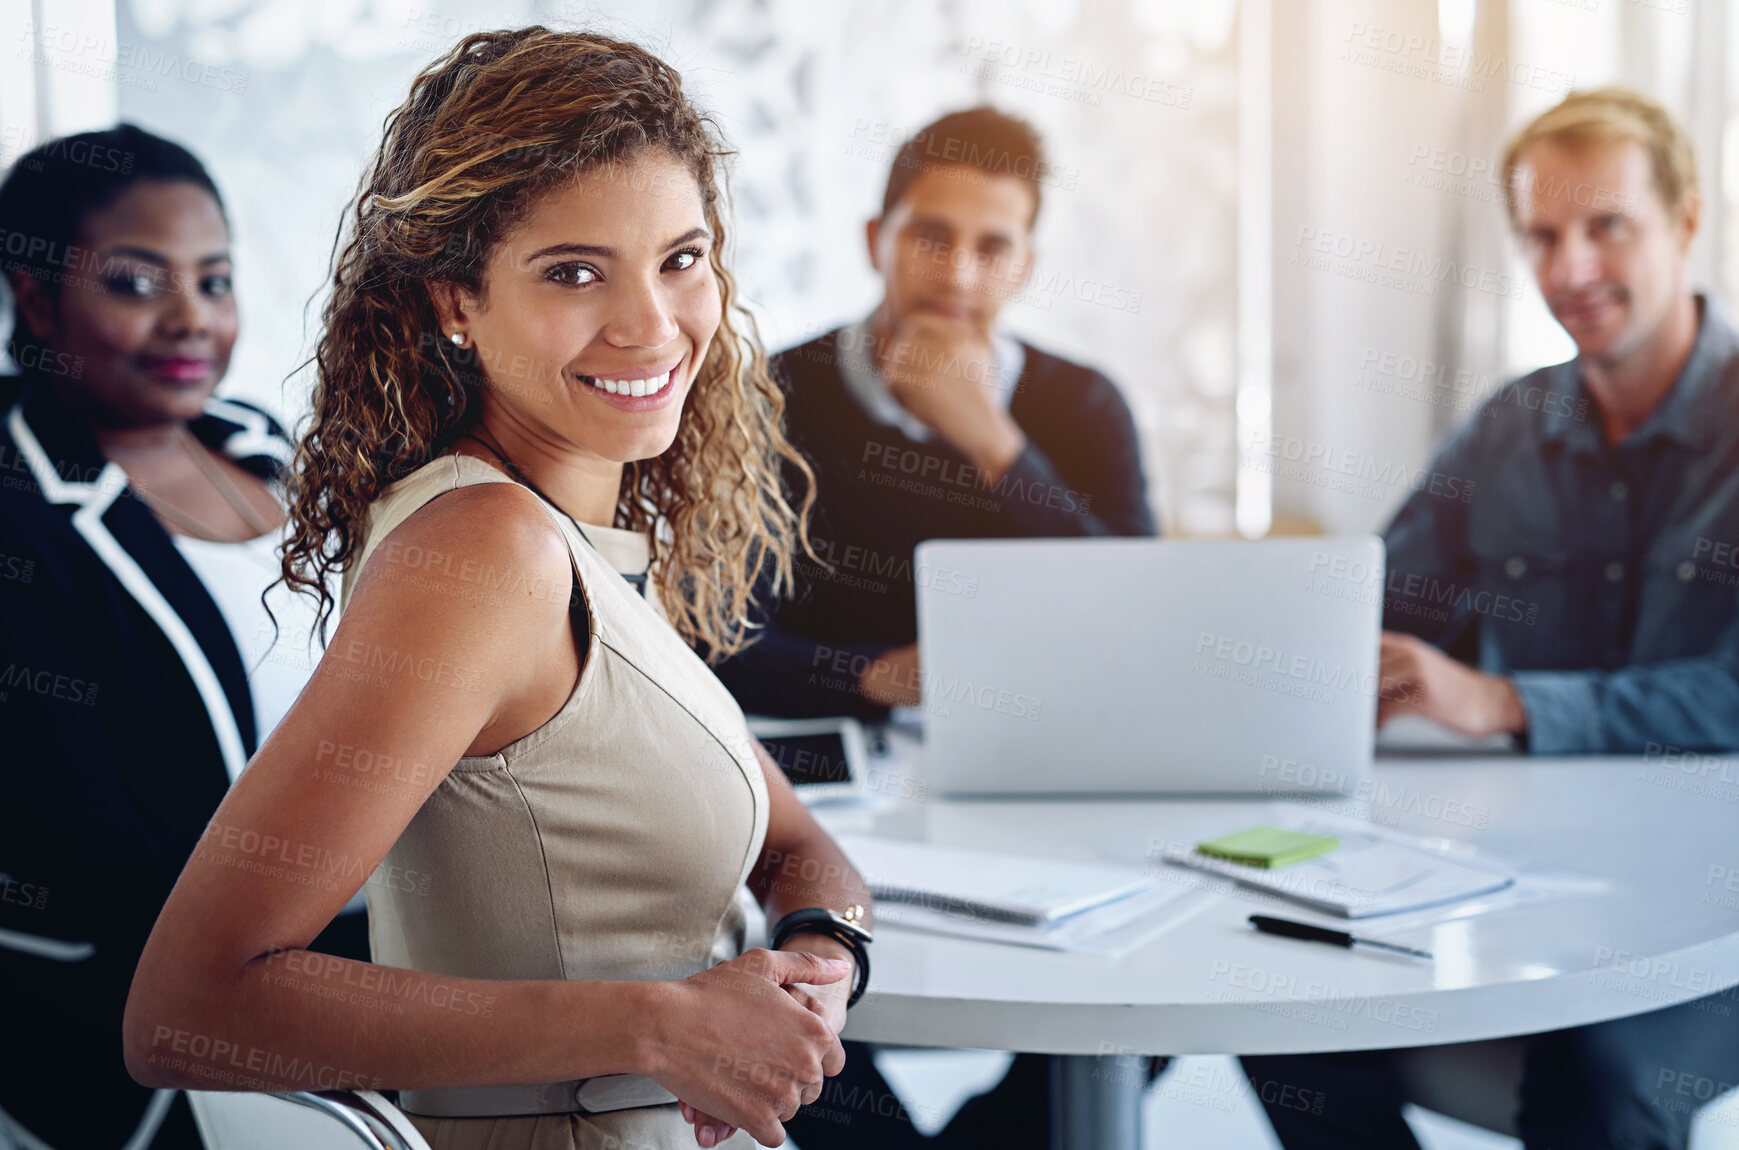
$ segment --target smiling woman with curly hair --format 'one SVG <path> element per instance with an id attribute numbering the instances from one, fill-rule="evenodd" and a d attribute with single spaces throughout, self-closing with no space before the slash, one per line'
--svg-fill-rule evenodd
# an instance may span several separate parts
<path id="1" fill-rule="evenodd" d="M 209 1089 L 390 1088 L 432 1142 L 443 1147 L 713 1146 L 743 1130 L 770 1145 L 844 1058 L 836 1034 L 867 980 L 867 896 L 855 871 L 798 802 L 694 647 L 722 657 L 744 645 L 757 575 L 782 592 L 806 537 L 780 473 L 807 471 L 781 431 L 782 402 L 725 266 L 719 142 L 668 66 L 632 44 L 536 27 L 470 36 L 421 74 L 390 119 L 336 257 L 309 424 L 295 461 L 285 579 L 334 608 L 326 578 L 341 573 L 342 618 L 310 684 L 218 810 L 161 915 L 139 966 L 126 1014 L 127 1066 L 143 1084 Z M 360 887 L 369 898 L 372 964 L 311 955 L 306 945 Z M 768 910 L 780 952 L 742 951 L 745 882 Z"/>
<path id="2" fill-rule="evenodd" d="M 629 452 L 613 504 L 594 522 L 642 531 L 667 524 L 670 547 L 653 562 L 654 576 L 676 629 L 722 658 L 743 646 L 750 573 L 766 558 L 780 587 L 791 581 L 791 551 L 803 523 L 780 487 L 782 459 L 809 473 L 780 428 L 784 404 L 722 258 L 726 236 L 716 164 L 723 154 L 707 122 L 681 98 L 679 75 L 649 54 L 611 51 L 608 42 L 548 33 L 477 36 L 423 76 L 388 127 L 387 137 L 355 206 L 354 228 L 339 258 L 320 343 L 312 425 L 299 452 L 293 493 L 297 535 L 284 560 L 287 580 L 325 596 L 317 576 L 354 558 L 368 507 L 386 489 L 479 427 L 490 388 L 503 414 L 540 441 L 533 451 L 567 451 L 556 428 L 574 383 L 566 334 L 544 344 L 515 331 L 513 344 L 443 339 L 442 292 L 480 293 L 492 250 L 507 250 L 514 234 L 553 188 L 594 207 L 609 186 L 674 204 L 692 195 L 705 243 L 689 238 L 680 254 L 692 268 L 698 307 L 717 327 L 713 339 L 692 341 L 694 355 L 660 403 L 636 407 L 663 413 L 620 421 L 651 430 L 646 446 L 668 445 L 645 458 Z M 572 278 L 602 276 L 582 261 L 557 264 L 550 257 L 535 271 Z M 603 409 L 575 403 L 572 418 L 594 420 Z M 596 185 L 576 193 L 571 185 L 582 172 Z M 634 163 L 651 154 L 663 163 Z"/>

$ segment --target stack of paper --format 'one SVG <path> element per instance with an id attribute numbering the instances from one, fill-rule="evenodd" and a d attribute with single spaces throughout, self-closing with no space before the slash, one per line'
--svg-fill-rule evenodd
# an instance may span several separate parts
<path id="1" fill-rule="evenodd" d="M 1468 899 L 1512 886 L 1515 877 L 1510 872 L 1470 865 L 1375 834 L 1341 832 L 1339 849 L 1291 866 L 1273 869 L 1242 865 L 1178 846 L 1167 849 L 1167 861 L 1229 877 L 1243 884 L 1336 916 L 1353 919 L 1398 913 Z"/>
<path id="2" fill-rule="evenodd" d="M 1193 909 L 1197 902 L 1177 888 L 1163 886 L 1137 868 L 1031 857 L 875 837 L 845 835 L 837 840 L 878 900 L 876 924 L 1049 949 L 1122 951 L 1176 921 L 1176 916 L 1155 916 L 1159 908 Z"/>

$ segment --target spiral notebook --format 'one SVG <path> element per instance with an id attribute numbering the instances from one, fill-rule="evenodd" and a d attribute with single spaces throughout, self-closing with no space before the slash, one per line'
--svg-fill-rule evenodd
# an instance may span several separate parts
<path id="1" fill-rule="evenodd" d="M 1051 926 L 1078 914 L 1155 889 L 1158 883 L 1136 867 L 1041 858 L 869 836 L 842 836 L 837 840 L 879 901 L 915 905 L 948 915 L 1026 926 Z"/>

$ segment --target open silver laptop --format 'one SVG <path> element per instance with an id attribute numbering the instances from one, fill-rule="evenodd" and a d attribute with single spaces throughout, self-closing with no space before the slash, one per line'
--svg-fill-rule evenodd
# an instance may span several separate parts
<path id="1" fill-rule="evenodd" d="M 1240 542 L 1121 539 L 931 541 L 919 546 L 915 558 L 926 757 L 934 788 L 944 793 L 1350 793 L 1368 776 L 1372 761 L 1384 564 L 1381 540 L 1359 537 Z"/>

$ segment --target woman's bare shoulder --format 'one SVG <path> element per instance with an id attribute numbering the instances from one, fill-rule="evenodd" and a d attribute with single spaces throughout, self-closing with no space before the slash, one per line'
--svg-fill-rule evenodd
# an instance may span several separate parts
<path id="1" fill-rule="evenodd" d="M 532 493 L 514 483 L 483 483 L 459 487 L 436 497 L 406 517 L 373 549 L 360 573 L 357 589 L 360 598 L 369 582 L 385 580 L 442 595 L 458 595 L 473 602 L 482 599 L 504 607 L 515 601 L 554 602 L 557 616 L 565 612 L 569 597 L 571 561 L 566 542 L 555 522 Z"/>

